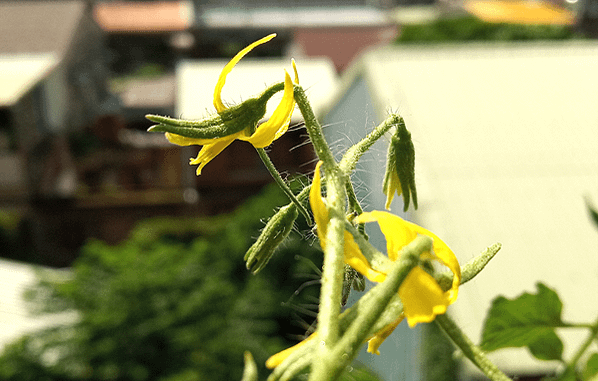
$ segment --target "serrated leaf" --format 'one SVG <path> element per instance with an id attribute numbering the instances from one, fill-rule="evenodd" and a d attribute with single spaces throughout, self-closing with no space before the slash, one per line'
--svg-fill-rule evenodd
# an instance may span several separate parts
<path id="1" fill-rule="evenodd" d="M 481 347 L 483 350 L 490 351 L 510 347 L 522 347 L 526 346 L 535 357 L 542 360 L 558 360 L 562 358 L 563 345 L 560 339 L 555 333 L 554 328 L 564 325 L 561 318 L 562 304 L 556 292 L 541 283 L 537 283 L 537 294 L 524 293 L 516 298 L 511 300 L 501 296 L 496 298 L 493 302 L 484 324 Z"/>
<path id="2" fill-rule="evenodd" d="M 593 381 L 598 380 L 598 353 L 593 353 L 589 358 L 586 364 L 585 368 L 583 372 L 583 379 L 585 380 L 589 380 Z"/>

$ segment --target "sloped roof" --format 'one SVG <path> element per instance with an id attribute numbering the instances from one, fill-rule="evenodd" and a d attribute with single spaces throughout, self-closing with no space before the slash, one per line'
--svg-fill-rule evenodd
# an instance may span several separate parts
<path id="1" fill-rule="evenodd" d="M 16 55 L 0 55 L 0 106 L 9 107 L 18 101 L 27 91 L 44 77 L 58 64 L 59 60 L 55 54 L 20 54 Z"/>
<path id="2" fill-rule="evenodd" d="M 214 112 L 213 101 L 213 92 L 220 73 L 228 60 L 187 60 L 179 63 L 176 70 L 177 86 L 176 115 L 186 119 L 200 119 Z M 228 76 L 222 92 L 223 103 L 236 103 L 248 98 L 258 95 L 270 85 L 284 80 L 284 72 L 285 68 L 293 77 L 290 59 L 246 59 L 239 62 Z M 296 60 L 301 85 L 305 88 L 316 114 L 330 101 L 330 96 L 336 87 L 337 79 L 335 68 L 331 61 L 326 58 L 315 58 Z M 269 104 L 280 101 L 282 92 L 273 97 Z M 275 107 L 268 107 L 266 118 L 272 113 Z M 294 112 L 294 119 L 298 119 L 298 113 Z"/>
<path id="3" fill-rule="evenodd" d="M 167 31 L 180 31 L 185 30 L 191 27 L 194 19 L 193 4 L 189 1 L 115 1 L 98 3 L 94 6 L 94 16 L 99 25 L 106 31 L 117 32 L 144 32 Z"/>
<path id="4" fill-rule="evenodd" d="M 587 213 L 583 196 L 588 196 L 598 205 L 598 73 L 598 42 L 575 43 L 564 42 L 545 44 L 523 43 L 515 44 L 388 47 L 369 52 L 344 74 L 340 100 L 357 80 L 364 79 L 379 122 L 385 118 L 389 110 L 399 110 L 412 134 L 416 150 L 416 179 L 420 209 L 409 214 L 410 218 L 442 237 L 456 253 L 461 263 L 465 263 L 493 242 L 501 242 L 504 248 L 480 275 L 460 290 L 459 299 L 448 310 L 474 342 L 479 342 L 484 316 L 493 298 L 500 294 L 512 298 L 524 292 L 535 292 L 535 283 L 541 281 L 556 289 L 564 302 L 564 320 L 578 322 L 594 321 L 598 303 L 598 255 L 598 234 Z M 559 364 L 535 362 L 524 349 L 498 351 L 490 356 L 506 371 L 532 371 L 541 366 L 555 367 Z M 562 335 L 571 342 L 579 342 L 585 333 L 567 333 Z M 565 356 L 570 356 L 575 345 L 565 345 Z M 381 193 L 380 184 L 369 184 L 373 192 Z M 401 210 L 400 197 L 395 199 L 394 212 Z M 382 209 L 383 203 L 371 207 Z"/>
<path id="5" fill-rule="evenodd" d="M 0 259 L 0 291 L 1 295 L 0 312 L 0 325 L 2 328 L 0 331 L 0 352 L 2 352 L 4 346 L 17 339 L 23 335 L 44 328 L 60 324 L 65 324 L 74 321 L 76 314 L 56 314 L 40 316 L 32 316 L 29 312 L 27 305 L 23 298 L 23 294 L 27 288 L 33 285 L 36 280 L 35 266 L 18 262 Z M 61 270 L 56 270 L 57 274 L 64 272 Z"/>
<path id="6" fill-rule="evenodd" d="M 67 49 L 75 29 L 85 10 L 86 3 L 82 1 L 18 1 L 0 1 L 0 54 L 41 53 L 53 52 L 60 55 Z"/>

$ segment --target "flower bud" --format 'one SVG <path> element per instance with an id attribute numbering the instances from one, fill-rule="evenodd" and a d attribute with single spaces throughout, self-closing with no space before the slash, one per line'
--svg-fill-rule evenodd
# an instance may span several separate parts
<path id="1" fill-rule="evenodd" d="M 418 206 L 415 182 L 415 174 L 414 170 L 415 158 L 414 146 L 411 139 L 411 134 L 406 128 L 403 118 L 401 116 L 394 135 L 392 136 L 388 151 L 386 171 L 383 186 L 383 191 L 387 197 L 385 208 L 390 210 L 390 205 L 393 199 L 395 192 L 403 197 L 404 206 L 403 211 L 407 211 L 411 197 L 416 210 Z"/>
<path id="2" fill-rule="evenodd" d="M 246 267 L 255 274 L 265 267 L 272 256 L 275 250 L 291 232 L 293 225 L 298 216 L 298 212 L 296 206 L 291 203 L 282 208 L 272 216 L 256 241 L 249 249 L 245 255 Z"/>

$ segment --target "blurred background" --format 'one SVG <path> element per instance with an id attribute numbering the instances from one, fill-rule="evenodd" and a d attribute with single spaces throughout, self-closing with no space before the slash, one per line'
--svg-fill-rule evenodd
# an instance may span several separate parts
<path id="1" fill-rule="evenodd" d="M 171 146 L 161 134 L 146 134 L 148 112 L 194 120 L 211 114 L 213 89 L 222 66 L 240 49 L 273 31 L 279 36 L 251 52 L 231 73 L 223 90 L 224 102 L 240 102 L 281 79 L 294 56 L 303 85 L 331 143 L 339 155 L 394 110 L 404 116 L 418 151 L 416 169 L 421 210 L 404 216 L 443 236 L 463 263 L 497 239 L 505 244 L 505 261 L 497 264 L 487 283 L 473 282 L 468 300 L 465 287 L 453 311 L 477 342 L 484 314 L 494 292 L 514 296 L 543 278 L 581 306 L 569 310 L 572 316 L 595 316 L 598 294 L 581 297 L 576 289 L 598 290 L 597 238 L 586 214 L 585 201 L 598 203 L 598 0 L 545 1 L 411 1 L 389 0 L 347 1 L 64 1 L 4 0 L 0 2 L 0 333 L 0 380 L 240 380 L 244 350 L 251 350 L 260 366 L 268 356 L 302 339 L 316 314 L 321 256 L 309 227 L 300 219 L 292 236 L 261 274 L 254 276 L 244 269 L 243 255 L 276 208 L 287 203 L 250 145 L 236 141 L 206 167 L 199 178 L 187 162 L 200 148 Z M 432 326 L 409 330 L 402 326 L 378 356 L 364 355 L 346 374 L 347 379 L 416 380 L 476 379 L 479 375 L 462 365 Z M 302 129 L 300 113 L 294 112 L 291 129 L 269 149 L 279 172 L 297 177 L 295 187 L 314 170 L 315 156 Z M 382 209 L 384 202 L 380 189 L 387 142 L 381 140 L 363 160 L 355 176 L 358 194 L 367 209 Z M 520 380 L 537 379 L 558 369 L 558 363 L 537 367 L 517 353 L 496 360 Z M 536 261 L 550 251 L 556 260 L 564 250 L 579 253 L 570 269 L 556 262 L 542 268 Z M 496 290 L 497 280 L 506 276 L 511 289 Z M 529 258 L 514 271 L 508 266 L 523 256 Z M 373 230 L 372 241 L 383 245 L 383 237 Z M 591 274 L 580 274 L 579 263 L 585 263 Z"/>

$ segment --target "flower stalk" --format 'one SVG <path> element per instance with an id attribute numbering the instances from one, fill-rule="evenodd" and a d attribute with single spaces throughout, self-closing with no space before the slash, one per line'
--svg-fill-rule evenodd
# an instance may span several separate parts
<path id="1" fill-rule="evenodd" d="M 438 316 L 435 320 L 436 324 L 442 329 L 456 346 L 462 351 L 465 356 L 489 378 L 494 381 L 510 381 L 512 380 L 501 371 L 486 357 L 485 353 L 468 338 L 455 323 L 450 317 L 445 314 Z"/>

